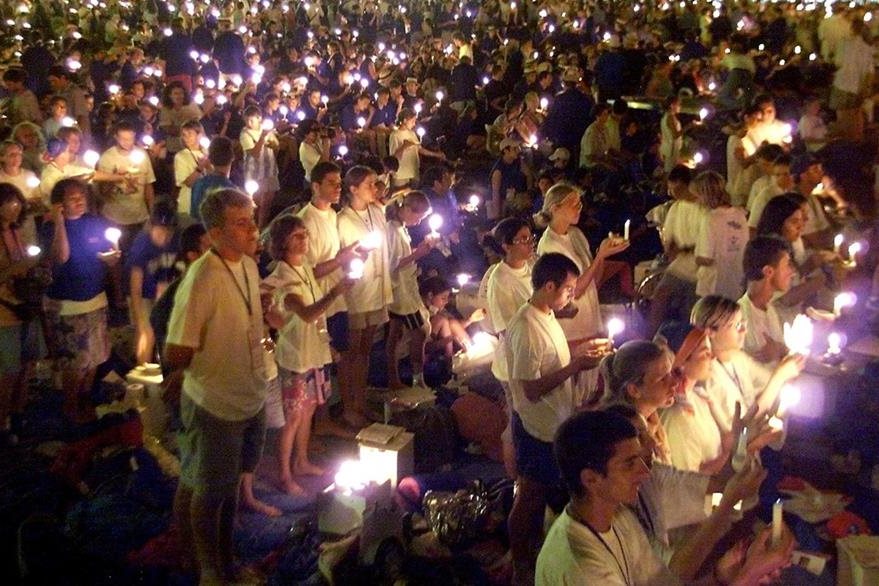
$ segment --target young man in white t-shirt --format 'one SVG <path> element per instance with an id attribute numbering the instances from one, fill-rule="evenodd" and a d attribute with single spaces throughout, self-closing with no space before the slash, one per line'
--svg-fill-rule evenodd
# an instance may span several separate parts
<path id="1" fill-rule="evenodd" d="M 266 387 L 263 313 L 260 300 L 258 268 L 251 257 L 256 252 L 258 237 L 252 200 L 246 195 L 231 188 L 210 193 L 201 205 L 202 219 L 214 246 L 190 266 L 177 291 L 168 329 L 165 359 L 172 371 L 168 378 L 170 386 L 182 379 L 180 410 L 183 429 L 180 438 L 182 470 L 174 507 L 181 530 L 182 551 L 194 551 L 202 584 L 224 583 L 235 580 L 233 564 L 233 532 L 240 478 L 243 472 L 253 472 L 260 459 L 264 440 Z"/>
<path id="2" fill-rule="evenodd" d="M 311 200 L 296 215 L 303 220 L 308 230 L 310 247 L 305 257 L 312 268 L 322 290 L 329 291 L 343 279 L 353 259 L 363 257 L 356 252 L 357 243 L 343 248 L 340 242 L 336 212 L 332 206 L 339 203 L 342 190 L 341 170 L 335 163 L 323 161 L 317 163 L 312 170 L 311 181 Z M 335 299 L 326 312 L 328 333 L 335 363 L 337 367 L 335 371 L 344 411 L 343 420 L 353 421 L 354 391 L 350 368 L 346 368 L 340 359 L 349 351 L 349 327 L 347 306 L 344 295 Z M 316 433 L 338 431 L 330 423 L 326 410 L 322 405 L 317 414 Z"/>
<path id="3" fill-rule="evenodd" d="M 642 449 L 636 428 L 620 414 L 602 411 L 588 411 L 576 414 L 562 425 L 556 437 L 554 451 L 563 480 L 572 500 L 550 529 L 537 562 L 536 586 L 554 586 L 560 584 L 594 584 L 628 586 L 678 584 L 683 583 L 654 552 L 634 513 L 626 505 L 638 505 L 640 487 L 651 474 L 642 457 Z M 782 536 L 777 544 L 770 543 L 771 529 L 766 527 L 756 538 L 738 564 L 731 561 L 742 556 L 739 552 L 727 554 L 716 564 L 713 583 L 743 585 L 757 583 L 788 564 L 795 542 L 790 531 L 783 527 Z"/>
<path id="4" fill-rule="evenodd" d="M 136 131 L 134 125 L 126 121 L 122 121 L 116 124 L 114 135 L 116 144 L 102 154 L 97 164 L 97 169 L 104 172 L 116 174 L 130 173 L 131 179 L 114 185 L 110 199 L 105 203 L 101 211 L 102 215 L 120 227 L 123 233 L 120 243 L 120 249 L 124 252 L 148 219 L 154 198 L 153 184 L 156 180 L 148 153 L 135 145 Z"/>
<path id="5" fill-rule="evenodd" d="M 539 529 L 549 492 L 558 485 L 559 475 L 552 454 L 552 442 L 558 426 L 574 412 L 575 402 L 571 378 L 583 370 L 596 367 L 600 359 L 600 353 L 582 353 L 572 359 L 564 332 L 553 314 L 571 302 L 579 271 L 573 261 L 561 254 L 549 253 L 539 257 L 532 271 L 533 293 L 530 300 L 519 309 L 507 325 L 506 350 L 513 409 L 513 436 L 518 466 L 518 488 L 509 519 L 509 530 L 515 577 L 514 582 L 525 583 L 529 581 L 541 535 Z"/>
<path id="6" fill-rule="evenodd" d="M 782 321 L 772 302 L 775 295 L 785 293 L 790 287 L 795 271 L 792 261 L 790 248 L 787 242 L 774 236 L 758 236 L 749 242 L 746 247 L 743 260 L 747 289 L 739 302 L 747 328 L 744 350 L 762 362 L 774 362 L 784 357 L 788 353 L 784 342 Z"/>

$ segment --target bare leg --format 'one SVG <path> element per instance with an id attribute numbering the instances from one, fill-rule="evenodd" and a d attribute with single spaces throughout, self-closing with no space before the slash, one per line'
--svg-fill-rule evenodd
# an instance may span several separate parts
<path id="1" fill-rule="evenodd" d="M 173 510 L 174 520 L 178 529 L 179 537 L 179 549 L 181 556 L 182 570 L 187 573 L 196 571 L 197 566 L 195 557 L 193 555 L 194 547 L 194 543 L 191 513 L 191 509 L 193 494 L 192 489 L 179 482 L 175 496 L 173 506 Z"/>
<path id="2" fill-rule="evenodd" d="M 315 411 L 316 405 L 313 401 L 308 401 L 299 415 L 299 421 L 296 432 L 295 441 L 295 459 L 293 467 L 296 475 L 304 475 L 319 476 L 323 474 L 324 470 L 310 462 L 308 456 L 312 417 Z"/>
<path id="3" fill-rule="evenodd" d="M 404 387 L 399 377 L 397 353 L 397 346 L 403 336 L 402 325 L 397 319 L 390 319 L 388 336 L 386 342 L 388 382 L 388 388 L 393 389 L 399 389 Z"/>
<path id="4" fill-rule="evenodd" d="M 409 331 L 410 336 L 409 343 L 409 355 L 412 368 L 413 376 L 414 381 L 423 381 L 424 351 L 425 342 L 426 338 L 424 329 L 419 328 Z"/>
<path id="5" fill-rule="evenodd" d="M 280 478 L 283 490 L 289 494 L 294 495 L 303 495 L 304 491 L 301 486 L 294 481 L 291 466 L 291 458 L 294 441 L 299 423 L 299 418 L 298 413 L 285 413 L 286 418 L 286 422 L 279 435 L 278 452 Z"/>
<path id="6" fill-rule="evenodd" d="M 253 488 L 254 484 L 254 472 L 243 472 L 241 476 L 241 489 L 243 500 L 243 505 L 247 508 L 255 512 L 263 514 L 270 517 L 276 517 L 282 514 L 281 510 L 256 498 Z"/>
<path id="7" fill-rule="evenodd" d="M 472 344 L 472 340 L 469 334 L 464 327 L 462 322 L 455 319 L 449 319 L 448 322 L 451 335 L 460 343 L 466 347 L 468 347 Z"/>
<path id="8" fill-rule="evenodd" d="M 509 535 L 514 567 L 514 583 L 532 583 L 536 559 L 535 541 L 541 534 L 540 529 L 546 504 L 545 497 L 545 488 L 543 484 L 519 475 L 517 493 L 508 519 Z"/>

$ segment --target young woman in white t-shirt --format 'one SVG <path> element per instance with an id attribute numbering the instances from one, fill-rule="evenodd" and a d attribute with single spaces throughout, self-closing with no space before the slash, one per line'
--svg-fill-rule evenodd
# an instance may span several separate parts
<path id="1" fill-rule="evenodd" d="M 249 106 L 244 111 L 243 116 L 246 126 L 242 129 L 239 139 L 244 155 L 244 174 L 245 182 L 255 181 L 259 187 L 252 196 L 257 206 L 258 225 L 262 228 L 267 224 L 270 217 L 271 207 L 274 196 L 279 188 L 278 170 L 276 160 L 275 152 L 280 146 L 275 132 L 262 126 L 262 114 L 258 106 Z"/>
<path id="2" fill-rule="evenodd" d="M 695 253 L 697 269 L 696 296 L 715 294 L 738 300 L 744 290 L 743 281 L 743 263 L 744 250 L 749 238 L 749 232 L 746 214 L 743 208 L 730 205 L 730 198 L 725 189 L 723 176 L 713 171 L 703 171 L 690 183 L 690 190 L 696 197 L 698 202 L 707 210 L 697 230 Z"/>
<path id="3" fill-rule="evenodd" d="M 731 430 L 736 403 L 740 403 L 742 414 L 755 405 L 759 415 L 769 412 L 775 403 L 784 384 L 799 375 L 805 363 L 805 357 L 791 354 L 783 358 L 772 372 L 743 351 L 747 326 L 744 322 L 741 309 L 736 301 L 713 295 L 704 297 L 697 302 L 692 311 L 691 322 L 695 327 L 706 330 L 714 357 L 710 376 L 704 385 L 711 402 L 713 414 L 723 432 Z"/>
<path id="4" fill-rule="evenodd" d="M 281 384 L 285 423 L 279 436 L 278 452 L 281 484 L 288 494 L 304 494 L 303 490 L 293 479 L 293 475 L 321 475 L 324 471 L 308 460 L 308 447 L 311 431 L 311 420 L 317 406 L 324 403 L 330 392 L 330 380 L 326 366 L 332 361 L 325 314 L 332 302 L 350 288 L 353 283 L 350 279 L 343 279 L 325 293 L 306 258 L 309 247 L 309 234 L 303 219 L 286 214 L 274 219 L 269 228 L 269 250 L 277 264 L 274 270 L 262 283 L 261 291 L 271 294 L 272 302 L 269 313 L 278 320 L 271 324 L 278 329 L 279 335 L 275 350 Z M 291 468 L 291 458 L 295 447 L 295 456 Z"/>
<path id="5" fill-rule="evenodd" d="M 415 131 L 417 120 L 417 115 L 414 111 L 407 108 L 402 110 L 398 117 L 397 126 L 389 136 L 389 151 L 399 162 L 399 168 L 394 178 L 394 186 L 400 186 L 418 180 L 420 175 L 420 155 L 438 159 L 442 161 L 446 159 L 445 154 L 439 151 L 435 151 L 422 147 L 420 138 Z"/>
<path id="6" fill-rule="evenodd" d="M 191 187 L 196 181 L 210 171 L 211 166 L 200 142 L 204 135 L 203 127 L 198 120 L 189 120 L 182 125 L 180 132 L 183 148 L 174 155 L 174 164 L 175 184 L 179 189 L 177 200 L 177 212 L 189 215 L 191 208 Z"/>
<path id="7" fill-rule="evenodd" d="M 535 238 L 527 221 L 520 218 L 507 218 L 496 224 L 492 234 L 496 243 L 502 250 L 504 257 L 496 266 L 488 280 L 487 303 L 489 317 L 500 339 L 500 343 L 492 364 L 492 372 L 504 388 L 508 418 L 508 424 L 501 436 L 505 468 L 510 478 L 516 478 L 517 474 L 514 446 L 512 442 L 512 399 L 508 382 L 509 378 L 505 342 L 505 334 L 507 325 L 522 305 L 530 299 L 533 289 L 531 277 Z"/>
<path id="8" fill-rule="evenodd" d="M 545 195 L 543 209 L 535 217 L 535 222 L 540 226 L 547 226 L 537 246 L 538 255 L 554 252 L 563 254 L 572 260 L 580 271 L 570 312 L 557 312 L 557 317 L 571 347 L 592 338 L 599 337 L 603 330 L 600 314 L 597 284 L 601 282 L 604 269 L 604 260 L 627 249 L 630 243 L 620 238 L 607 238 L 601 243 L 594 260 L 586 236 L 577 226 L 583 206 L 577 189 L 571 185 L 559 183 L 550 188 Z M 581 372 L 574 385 L 579 394 L 579 398 L 584 399 L 583 394 L 594 392 L 597 379 L 597 369 Z"/>
<path id="9" fill-rule="evenodd" d="M 352 387 L 355 391 L 354 406 L 351 412 L 346 411 L 347 422 L 353 426 L 362 426 L 368 422 L 364 414 L 370 348 L 377 328 L 388 321 L 388 307 L 393 300 L 388 243 L 388 231 L 384 210 L 377 200 L 377 175 L 372 169 L 362 166 L 354 166 L 346 173 L 344 181 L 347 204 L 338 214 L 338 227 L 341 246 L 345 247 L 360 243 L 357 249 L 368 253 L 364 262 L 362 275 L 346 295 L 349 317 L 349 350 L 343 353 L 343 363 L 350 365 L 352 372 Z"/>
<path id="10" fill-rule="evenodd" d="M 399 380 L 397 346 L 406 330 L 409 335 L 409 354 L 413 376 L 413 387 L 423 384 L 424 345 L 430 327 L 425 318 L 426 310 L 419 294 L 417 276 L 418 272 L 417 261 L 429 253 L 436 240 L 427 236 L 413 251 L 408 228 L 420 224 L 430 211 L 431 207 L 428 197 L 420 191 L 410 191 L 406 195 L 392 201 L 386 209 L 388 245 L 393 296 L 393 300 L 389 308 L 390 325 L 386 345 L 388 365 L 388 387 L 394 389 L 406 386 Z"/>

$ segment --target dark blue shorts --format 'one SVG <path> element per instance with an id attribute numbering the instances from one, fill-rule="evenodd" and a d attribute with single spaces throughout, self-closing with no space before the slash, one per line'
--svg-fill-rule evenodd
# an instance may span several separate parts
<path id="1" fill-rule="evenodd" d="M 517 461 L 518 474 L 549 487 L 555 487 L 561 484 L 561 476 L 555 460 L 552 443 L 544 442 L 530 435 L 525 429 L 518 413 L 513 412 L 512 431 Z"/>
<path id="2" fill-rule="evenodd" d="M 338 352 L 344 352 L 348 351 L 350 347 L 349 338 L 349 326 L 348 313 L 344 311 L 335 314 L 327 318 L 327 330 L 330 336 L 330 344 L 332 348 Z"/>

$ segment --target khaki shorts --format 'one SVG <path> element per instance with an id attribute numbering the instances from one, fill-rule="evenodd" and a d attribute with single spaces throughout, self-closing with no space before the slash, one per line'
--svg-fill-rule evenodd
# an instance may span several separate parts
<path id="1" fill-rule="evenodd" d="M 242 472 L 254 472 L 261 457 L 265 438 L 265 408 L 252 418 L 239 421 L 227 421 L 216 417 L 197 405 L 184 393 L 181 397 L 181 421 L 182 427 L 179 437 L 181 464 L 181 482 L 198 494 L 206 494 L 232 496 L 237 494 L 239 478 Z"/>
<path id="2" fill-rule="evenodd" d="M 389 321 L 389 316 L 387 308 L 361 313 L 353 313 L 349 311 L 348 316 L 350 330 L 363 330 L 368 327 L 381 325 Z"/>

